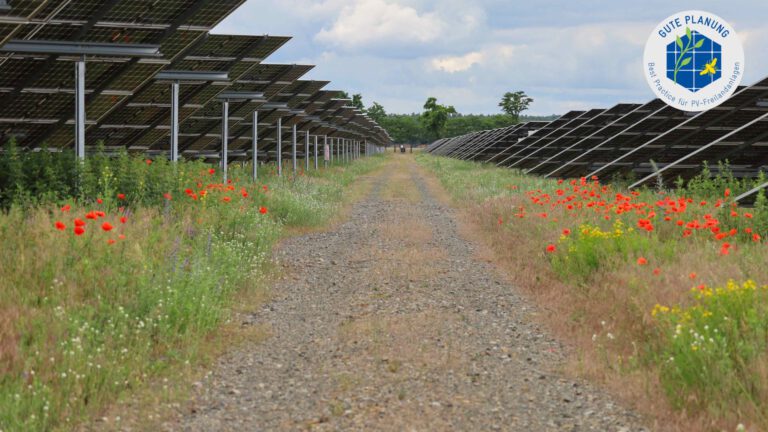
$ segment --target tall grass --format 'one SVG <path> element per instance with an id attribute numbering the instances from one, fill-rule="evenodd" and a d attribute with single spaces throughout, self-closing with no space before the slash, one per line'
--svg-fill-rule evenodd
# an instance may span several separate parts
<path id="1" fill-rule="evenodd" d="M 593 179 L 566 181 L 527 176 L 517 171 L 425 155 L 417 157 L 420 163 L 435 173 L 461 207 L 465 207 L 500 255 L 516 282 L 550 309 L 549 320 L 583 351 L 588 370 L 603 379 L 620 370 L 618 381 L 641 374 L 646 382 L 638 389 L 616 386 L 659 414 L 656 396 L 666 394 L 669 405 L 685 413 L 677 430 L 706 430 L 713 425 L 731 430 L 740 421 L 759 429 L 768 429 L 768 358 L 766 354 L 766 290 L 755 287 L 768 282 L 766 236 L 768 232 L 768 208 L 764 194 L 760 194 L 754 208 L 739 208 L 731 198 L 765 180 L 741 180 L 733 178 L 724 164 L 713 176 L 706 165 L 698 177 L 671 190 L 628 191 L 618 184 L 603 184 Z M 715 293 L 706 299 L 699 293 Z M 707 344 L 697 345 L 703 337 Z"/>
<path id="2" fill-rule="evenodd" d="M 334 215 L 350 182 L 379 165 L 380 158 L 365 159 L 350 165 L 278 178 L 263 169 L 259 183 L 249 181 L 245 170 L 231 169 L 229 183 L 221 183 L 218 171 L 199 162 L 184 162 L 175 167 L 163 160 L 151 161 L 127 155 L 112 158 L 97 155 L 84 163 L 77 189 L 57 190 L 52 176 L 40 189 L 29 189 L 21 181 L 11 190 L 3 190 L 10 203 L 0 217 L 0 385 L 0 431 L 31 431 L 70 427 L 87 416 L 93 415 L 121 394 L 142 385 L 162 371 L 190 359 L 205 336 L 220 325 L 227 316 L 236 293 L 256 289 L 261 274 L 267 272 L 271 248 L 289 226 L 318 226 Z M 85 222 L 81 236 L 75 233 L 75 218 Z"/>

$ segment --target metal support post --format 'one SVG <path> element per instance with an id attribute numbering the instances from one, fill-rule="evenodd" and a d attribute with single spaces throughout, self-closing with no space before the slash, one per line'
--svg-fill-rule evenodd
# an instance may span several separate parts
<path id="1" fill-rule="evenodd" d="M 276 135 L 277 141 L 277 172 L 278 176 L 282 176 L 283 169 L 282 164 L 282 118 L 278 116 L 277 123 Z"/>
<path id="2" fill-rule="evenodd" d="M 292 128 L 292 166 L 294 174 L 297 172 L 297 126 L 295 123 Z"/>
<path id="3" fill-rule="evenodd" d="M 85 108 L 85 86 L 86 64 L 84 56 L 75 63 L 75 150 L 77 158 L 81 159 L 85 158 L 85 120 L 86 115 Z"/>
<path id="4" fill-rule="evenodd" d="M 319 136 L 316 135 L 314 141 L 314 166 L 315 170 L 319 170 L 318 151 L 318 146 Z"/>
<path id="5" fill-rule="evenodd" d="M 308 130 L 306 133 L 304 150 L 305 168 L 305 172 L 309 171 L 310 163 L 310 134 Z"/>
<path id="6" fill-rule="evenodd" d="M 171 113 L 170 134 L 171 132 L 170 141 L 170 156 L 171 162 L 178 162 L 179 157 L 178 153 L 179 145 L 178 147 L 179 121 L 179 89 L 180 85 L 179 81 L 173 81 L 171 84 Z"/>
<path id="7" fill-rule="evenodd" d="M 255 181 L 258 176 L 258 111 L 254 111 L 252 115 L 252 176 Z"/>
<path id="8" fill-rule="evenodd" d="M 228 155 L 228 144 L 229 132 L 228 127 L 229 115 L 228 111 L 229 107 L 229 101 L 226 100 L 222 102 L 222 123 L 221 140 L 222 144 L 221 153 L 221 167 L 223 175 L 223 180 L 225 184 L 227 181 Z"/>

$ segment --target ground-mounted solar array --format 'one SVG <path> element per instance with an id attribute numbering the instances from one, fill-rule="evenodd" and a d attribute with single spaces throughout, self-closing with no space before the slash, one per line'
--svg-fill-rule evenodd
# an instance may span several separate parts
<path id="1" fill-rule="evenodd" d="M 698 175 L 705 163 L 715 175 L 722 163 L 736 178 L 754 178 L 768 169 L 768 77 L 749 86 L 739 88 L 731 98 L 718 107 L 699 113 L 689 113 L 677 110 L 656 99 L 643 104 L 619 104 L 611 108 L 569 112 L 554 121 L 523 123 L 500 129 L 475 132 L 462 136 L 438 140 L 427 147 L 430 153 L 456 158 L 491 163 L 501 166 L 520 169 L 527 173 L 547 177 L 570 178 L 588 176 L 629 179 L 631 188 L 690 179 Z M 765 184 L 737 198 L 746 201 L 768 185 Z"/>
<path id="2" fill-rule="evenodd" d="M 0 140 L 13 139 L 22 149 L 74 149 L 82 158 L 99 144 L 108 150 L 125 149 L 146 154 L 233 160 L 258 156 L 261 161 L 277 160 L 277 143 L 283 141 L 281 152 L 290 157 L 295 125 L 297 140 L 303 136 L 320 137 L 320 143 L 341 144 L 358 153 L 372 151 L 391 142 L 387 132 L 340 97 L 341 91 L 328 90 L 329 81 L 300 80 L 314 66 L 264 63 L 268 57 L 289 41 L 289 37 L 210 34 L 211 30 L 245 0 L 6 0 L 7 7 L 0 10 Z"/>

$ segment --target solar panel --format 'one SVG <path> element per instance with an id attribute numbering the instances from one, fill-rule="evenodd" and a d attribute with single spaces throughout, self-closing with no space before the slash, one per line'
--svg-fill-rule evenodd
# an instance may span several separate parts
<path id="1" fill-rule="evenodd" d="M 507 159 L 510 155 L 514 154 L 524 148 L 529 144 L 536 141 L 541 138 L 546 136 L 584 113 L 584 111 L 571 111 L 543 126 L 534 133 L 520 141 L 514 143 L 497 154 L 485 161 L 499 165 L 501 161 Z"/>

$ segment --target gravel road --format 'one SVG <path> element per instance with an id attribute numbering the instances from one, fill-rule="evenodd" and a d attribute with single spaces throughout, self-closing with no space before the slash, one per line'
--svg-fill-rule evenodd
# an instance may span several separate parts
<path id="1" fill-rule="evenodd" d="M 198 384 L 192 410 L 174 426 L 174 430 L 205 431 L 320 430 L 401 431 L 453 430 L 467 431 L 644 431 L 642 419 L 587 383 L 563 377 L 558 372 L 568 349 L 531 320 L 535 308 L 493 272 L 491 265 L 473 258 L 476 246 L 459 236 L 455 213 L 434 198 L 413 158 L 397 155 L 380 174 L 371 176 L 371 194 L 354 206 L 346 222 L 326 232 L 297 237 L 283 243 L 275 254 L 286 274 L 272 289 L 273 299 L 244 319 L 243 325 L 266 325 L 272 336 L 265 342 L 244 345 L 222 358 L 207 379 Z"/>

